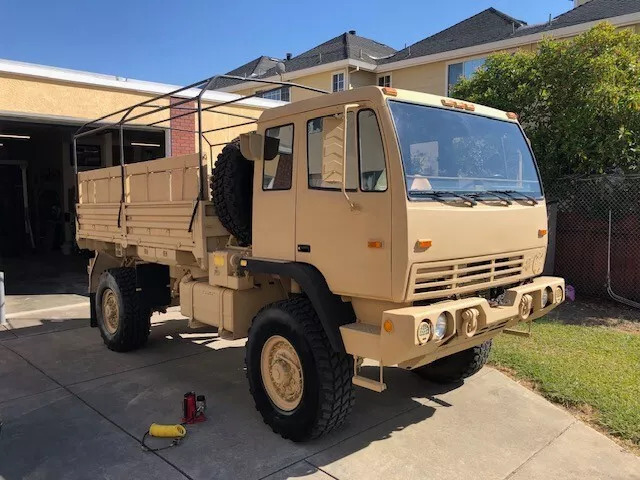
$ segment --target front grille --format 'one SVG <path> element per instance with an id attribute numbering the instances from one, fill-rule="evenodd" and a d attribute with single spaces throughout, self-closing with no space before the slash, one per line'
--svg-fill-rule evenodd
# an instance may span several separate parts
<path id="1" fill-rule="evenodd" d="M 431 299 L 480 290 L 513 282 L 522 278 L 524 269 L 524 254 L 496 255 L 446 261 L 433 262 L 414 265 L 411 270 L 409 293 L 409 300 Z"/>

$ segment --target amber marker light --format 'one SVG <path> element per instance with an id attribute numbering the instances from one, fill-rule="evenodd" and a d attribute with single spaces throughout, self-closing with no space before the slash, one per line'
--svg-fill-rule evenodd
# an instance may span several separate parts
<path id="1" fill-rule="evenodd" d="M 538 235 L 539 237 L 543 237 L 547 235 L 547 229 L 539 229 L 538 231 Z"/>
<path id="2" fill-rule="evenodd" d="M 397 96 L 397 91 L 395 88 L 387 87 L 383 87 L 382 90 L 385 95 L 392 96 Z"/>
<path id="3" fill-rule="evenodd" d="M 391 322 L 392 321 L 388 319 L 384 321 L 383 327 L 384 329 L 387 333 L 391 333 L 393 330 L 393 323 Z"/>
<path id="4" fill-rule="evenodd" d="M 418 240 L 417 242 L 417 246 L 422 249 L 426 249 L 431 247 L 432 245 L 432 241 L 430 240 Z"/>
<path id="5" fill-rule="evenodd" d="M 518 119 L 518 115 L 516 113 L 512 112 L 507 112 L 506 115 L 509 119 L 513 120 L 517 120 Z"/>
<path id="6" fill-rule="evenodd" d="M 379 249 L 383 247 L 383 243 L 380 241 L 368 241 L 368 248 L 374 248 Z"/>

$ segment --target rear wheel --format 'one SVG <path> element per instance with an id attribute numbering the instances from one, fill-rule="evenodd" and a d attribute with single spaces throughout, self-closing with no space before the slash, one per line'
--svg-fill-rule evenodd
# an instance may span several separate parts
<path id="1" fill-rule="evenodd" d="M 258 410 L 271 428 L 285 438 L 295 441 L 304 441 L 320 437 L 342 424 L 354 406 L 355 394 L 351 379 L 353 370 L 352 358 L 346 354 L 333 351 L 311 302 L 304 296 L 268 305 L 256 315 L 249 332 L 245 359 L 250 390 Z"/>
<path id="2" fill-rule="evenodd" d="M 130 351 L 138 348 L 145 344 L 149 335 L 151 313 L 149 309 L 141 306 L 136 293 L 136 273 L 134 268 L 114 268 L 106 271 L 101 275 L 96 293 L 95 307 L 98 327 L 104 342 L 109 349 L 120 352 Z"/>
<path id="3" fill-rule="evenodd" d="M 492 340 L 489 340 L 479 345 L 471 348 L 437 360 L 427 365 L 418 368 L 413 371 L 424 378 L 434 382 L 443 384 L 459 382 L 466 378 L 471 376 L 476 373 L 486 364 L 492 345 Z"/>

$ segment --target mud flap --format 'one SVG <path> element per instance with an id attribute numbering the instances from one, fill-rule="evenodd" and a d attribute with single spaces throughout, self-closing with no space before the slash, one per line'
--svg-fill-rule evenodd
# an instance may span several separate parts
<path id="1" fill-rule="evenodd" d="M 169 266 L 160 264 L 150 263 L 148 264 L 140 264 L 136 266 L 136 289 L 138 297 L 138 301 L 146 307 L 153 309 L 166 308 L 171 302 L 170 277 Z"/>
<path id="2" fill-rule="evenodd" d="M 90 308 L 90 326 L 95 328 L 97 325 L 96 304 L 96 296 L 95 292 L 89 294 Z"/>

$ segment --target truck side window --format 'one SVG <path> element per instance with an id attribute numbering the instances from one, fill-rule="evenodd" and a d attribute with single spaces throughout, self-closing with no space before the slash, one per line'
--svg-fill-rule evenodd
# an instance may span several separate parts
<path id="1" fill-rule="evenodd" d="M 272 160 L 265 160 L 263 163 L 263 178 L 262 182 L 263 190 L 290 190 L 292 183 L 293 153 L 293 148 L 294 128 L 293 124 L 266 129 L 265 136 L 279 139 L 278 155 Z"/>
<path id="2" fill-rule="evenodd" d="M 334 147 L 331 143 L 330 133 L 327 129 L 334 128 L 339 123 L 335 120 L 343 117 L 328 116 L 312 119 L 307 124 L 308 183 L 308 187 L 314 189 L 342 190 L 342 165 L 341 161 L 342 151 L 341 144 Z M 357 190 L 358 179 L 357 148 L 355 140 L 355 116 L 353 112 L 347 112 L 347 133 L 346 137 L 347 147 L 347 178 L 346 189 L 352 191 Z M 333 169 L 323 156 L 328 152 L 335 151 L 338 161 Z"/>
<path id="3" fill-rule="evenodd" d="M 358 148 L 360 167 L 360 187 L 362 191 L 387 191 L 387 180 L 384 151 L 379 127 L 374 110 L 366 109 L 358 111 Z"/>

